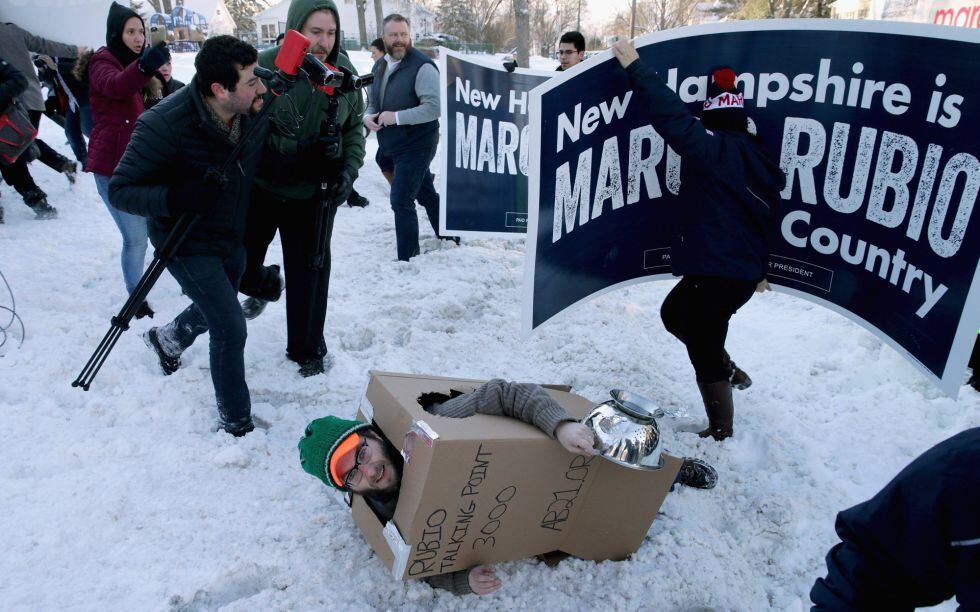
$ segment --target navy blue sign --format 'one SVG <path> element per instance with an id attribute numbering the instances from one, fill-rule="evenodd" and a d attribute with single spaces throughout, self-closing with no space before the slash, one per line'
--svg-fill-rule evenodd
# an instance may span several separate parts
<path id="1" fill-rule="evenodd" d="M 442 116 L 442 204 L 440 212 L 440 234 L 454 236 L 497 236 L 524 235 L 527 227 L 528 110 L 530 90 L 554 75 L 520 69 L 509 74 L 502 68 L 473 63 L 460 54 L 441 48 L 440 71 L 443 79 Z"/>
<path id="2" fill-rule="evenodd" d="M 705 98 L 708 69 L 721 63 L 735 66 L 745 91 L 746 109 L 773 158 L 788 176 L 774 213 L 773 244 L 768 280 L 779 289 L 835 309 L 870 330 L 908 357 L 946 392 L 955 395 L 980 323 L 980 227 L 971 221 L 980 185 L 980 82 L 975 75 L 980 58 L 980 33 L 965 29 L 910 24 L 794 20 L 716 25 L 651 35 L 637 42 L 639 55 L 692 108 Z M 531 202 L 524 327 L 533 329 L 571 305 L 622 284 L 665 277 L 670 274 L 670 211 L 685 204 L 677 198 L 681 160 L 652 128 L 631 92 L 628 77 L 610 55 L 537 88 L 532 94 Z"/>

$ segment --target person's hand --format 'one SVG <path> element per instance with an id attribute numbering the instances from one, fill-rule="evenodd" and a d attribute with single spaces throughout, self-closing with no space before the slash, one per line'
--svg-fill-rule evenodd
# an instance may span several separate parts
<path id="1" fill-rule="evenodd" d="M 380 113 L 377 119 L 377 122 L 381 127 L 397 125 L 397 120 L 396 113 L 392 111 L 385 111 Z"/>
<path id="2" fill-rule="evenodd" d="M 38 55 L 37 57 L 44 62 L 45 65 L 52 69 L 57 69 L 57 65 L 51 57 L 47 55 Z"/>
<path id="3" fill-rule="evenodd" d="M 612 47 L 612 53 L 619 61 L 622 67 L 625 68 L 640 58 L 636 51 L 632 40 L 619 40 Z"/>
<path id="4" fill-rule="evenodd" d="M 595 454 L 594 443 L 594 434 L 587 426 L 578 422 L 566 421 L 559 424 L 555 430 L 555 436 L 565 449 L 572 453 L 592 456 Z"/>
<path id="5" fill-rule="evenodd" d="M 493 566 L 485 565 L 480 565 L 471 569 L 468 576 L 469 585 L 475 595 L 487 595 L 499 589 L 502 584 L 501 580 L 495 575 L 495 570 Z"/>
<path id="6" fill-rule="evenodd" d="M 340 152 L 340 140 L 338 136 L 331 137 L 323 135 L 319 135 L 300 141 L 297 146 L 297 151 L 302 157 L 315 159 L 308 160 L 318 164 L 322 164 L 324 160 L 334 159 L 338 157 Z"/>
<path id="7" fill-rule="evenodd" d="M 340 172 L 335 182 L 328 188 L 328 196 L 333 203 L 338 206 L 346 202 L 351 192 L 356 175 L 353 171 L 345 166 Z"/>
<path id="8" fill-rule="evenodd" d="M 762 279 L 757 285 L 755 289 L 756 293 L 763 293 L 766 291 L 772 291 L 771 287 L 766 279 Z"/>
<path id="9" fill-rule="evenodd" d="M 172 217 L 178 217 L 185 213 L 206 214 L 215 204 L 219 200 L 223 190 L 217 181 L 199 179 L 195 181 L 182 181 L 169 186 L 166 198 L 167 207 Z"/>
<path id="10" fill-rule="evenodd" d="M 165 41 L 160 41 L 152 46 L 144 49 L 138 60 L 138 68 L 141 73 L 148 76 L 157 72 L 161 66 L 170 61 L 170 54 Z"/>
<path id="11" fill-rule="evenodd" d="M 377 122 L 378 117 L 380 113 L 374 113 L 372 114 L 365 114 L 362 120 L 365 126 L 366 127 L 373 132 L 377 132 L 381 127 Z"/>

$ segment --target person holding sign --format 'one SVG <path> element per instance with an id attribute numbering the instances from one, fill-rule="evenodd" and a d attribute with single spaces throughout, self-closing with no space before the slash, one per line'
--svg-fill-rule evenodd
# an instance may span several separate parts
<path id="1" fill-rule="evenodd" d="M 346 493 L 362 495 L 387 522 L 394 515 L 404 462 L 400 453 L 374 424 L 328 416 L 311 421 L 298 445 L 303 469 L 330 487 Z M 482 414 L 512 417 L 533 425 L 558 442 L 571 454 L 590 456 L 595 454 L 593 433 L 587 426 L 574 419 L 541 386 L 494 379 L 469 392 L 452 397 L 438 393 L 425 394 L 418 399 L 428 413 L 444 417 L 461 418 Z M 501 585 L 491 566 L 481 565 L 476 567 L 425 578 L 430 585 L 460 594 L 475 593 L 481 596 L 496 591 Z M 717 472 L 704 461 L 689 458 L 684 460 L 674 483 L 701 489 L 712 489 L 717 481 Z"/>
<path id="2" fill-rule="evenodd" d="M 611 50 L 629 75 L 636 96 L 654 128 L 681 157 L 681 184 L 670 258 L 673 275 L 683 277 L 666 298 L 660 310 L 666 329 L 686 345 L 708 417 L 708 428 L 698 434 L 720 441 L 733 435 L 733 377 L 737 371 L 724 348 L 730 317 L 747 302 L 756 288 L 763 289 L 769 254 L 767 238 L 772 206 L 786 179 L 781 170 L 769 157 L 758 138 L 749 131 L 749 121 L 744 109 L 744 96 L 736 82 L 736 72 L 728 66 L 711 70 L 707 96 L 699 121 L 653 69 L 644 65 L 631 41 L 619 41 Z"/>

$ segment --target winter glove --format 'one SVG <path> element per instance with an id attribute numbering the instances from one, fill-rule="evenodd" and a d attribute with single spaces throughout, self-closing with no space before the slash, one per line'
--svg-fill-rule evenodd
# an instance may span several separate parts
<path id="1" fill-rule="evenodd" d="M 137 67 L 141 73 L 147 76 L 155 74 L 159 69 L 162 66 L 170 60 L 170 54 L 165 41 L 161 41 L 151 47 L 145 48 L 139 58 Z"/>
<path id="2" fill-rule="evenodd" d="M 346 167 L 344 167 L 340 172 L 334 182 L 328 188 L 327 197 L 335 206 L 339 206 L 345 203 L 349 197 L 352 190 L 354 181 L 356 178 L 356 172 Z"/>
<path id="3" fill-rule="evenodd" d="M 172 217 L 178 217 L 185 213 L 193 213 L 201 215 L 206 215 L 220 198 L 223 190 L 218 180 L 212 178 L 205 174 L 205 178 L 194 181 L 181 181 L 170 186 L 166 196 L 167 207 Z"/>

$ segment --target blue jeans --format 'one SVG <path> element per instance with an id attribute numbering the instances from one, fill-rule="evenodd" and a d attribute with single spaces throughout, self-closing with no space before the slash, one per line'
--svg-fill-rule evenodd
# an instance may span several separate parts
<path id="1" fill-rule="evenodd" d="M 84 137 L 89 137 L 92 127 L 92 120 L 89 104 L 79 106 L 78 110 L 73 110 L 69 108 L 66 113 L 64 130 L 70 146 L 76 159 L 84 166 L 87 160 L 87 145 Z"/>
<path id="2" fill-rule="evenodd" d="M 123 243 L 120 260 L 127 292 L 131 293 L 143 274 L 145 255 L 147 248 L 147 222 L 144 217 L 127 213 L 114 208 L 109 202 L 108 184 L 111 177 L 94 174 L 97 189 L 106 206 L 122 235 Z"/>
<path id="3" fill-rule="evenodd" d="M 212 255 L 175 256 L 166 267 L 193 303 L 184 310 L 171 322 L 158 330 L 158 336 L 165 351 L 172 356 L 177 356 L 190 346 L 199 335 L 209 331 L 210 367 L 218 411 L 223 425 L 229 431 L 240 430 L 251 422 L 250 397 L 244 374 L 244 349 L 247 335 L 246 322 L 237 298 L 238 286 L 245 267 L 245 248 L 240 246 L 237 252 L 225 259 Z"/>
<path id="4" fill-rule="evenodd" d="M 412 150 L 392 156 L 379 156 L 379 165 L 390 160 L 394 167 L 394 175 L 391 186 L 390 205 L 394 212 L 398 260 L 407 261 L 412 257 L 419 254 L 419 227 L 415 204 L 416 200 L 425 209 L 433 230 L 438 238 L 439 196 L 435 189 L 429 166 L 436 152 L 436 146 L 429 148 Z"/>

